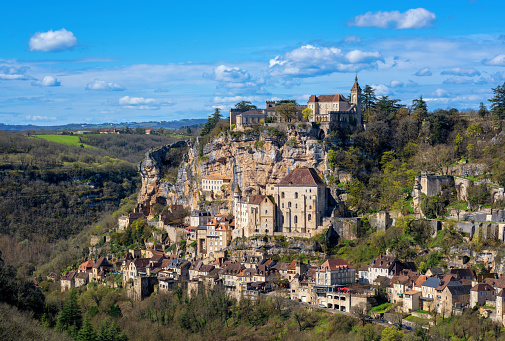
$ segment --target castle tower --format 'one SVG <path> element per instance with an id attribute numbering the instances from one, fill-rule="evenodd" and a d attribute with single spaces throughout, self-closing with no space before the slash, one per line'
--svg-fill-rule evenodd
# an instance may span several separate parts
<path id="1" fill-rule="evenodd" d="M 352 88 L 351 89 L 351 102 L 352 104 L 356 104 L 356 114 L 357 123 L 360 124 L 361 122 L 361 94 L 362 92 L 360 87 L 358 83 L 357 74 L 355 77 L 355 81 Z"/>
<path id="2" fill-rule="evenodd" d="M 505 289 L 502 289 L 496 296 L 496 311 L 495 322 L 503 326 L 504 325 L 503 312 L 504 314 L 503 308 L 504 310 L 505 296 Z"/>

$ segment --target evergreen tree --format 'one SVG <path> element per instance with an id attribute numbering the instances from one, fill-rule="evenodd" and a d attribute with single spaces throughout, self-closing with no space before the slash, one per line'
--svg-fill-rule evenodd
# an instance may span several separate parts
<path id="1" fill-rule="evenodd" d="M 78 302 L 78 294 L 76 290 L 71 290 L 69 298 L 66 300 L 62 309 L 58 315 L 56 326 L 56 330 L 65 331 L 72 335 L 72 333 L 80 328 L 82 321 L 82 317 L 80 308 Z"/>
<path id="2" fill-rule="evenodd" d="M 114 322 L 110 323 L 108 319 L 104 319 L 102 323 L 98 334 L 98 339 L 101 341 L 127 341 L 128 339 L 125 334 L 121 330 L 117 323 Z"/>
<path id="3" fill-rule="evenodd" d="M 235 104 L 235 109 L 248 110 L 256 110 L 257 108 L 258 107 L 254 105 L 249 101 L 242 101 Z"/>
<path id="4" fill-rule="evenodd" d="M 362 97 L 362 102 L 364 109 L 368 110 L 374 107 L 377 101 L 377 99 L 375 95 L 375 91 L 371 86 L 367 85 L 366 84 L 364 90 L 363 88 Z"/>
<path id="5" fill-rule="evenodd" d="M 427 105 L 422 96 L 418 99 L 414 99 L 412 102 L 412 116 L 418 120 L 418 123 L 422 121 L 426 118 L 427 114 Z"/>
<path id="6" fill-rule="evenodd" d="M 492 88 L 493 94 L 494 92 L 494 98 L 487 100 L 492 103 L 490 108 L 491 113 L 498 119 L 503 119 L 505 116 L 505 83 L 501 86 L 497 86 L 496 88 Z"/>
<path id="7" fill-rule="evenodd" d="M 204 136 L 210 133 L 212 130 L 217 124 L 222 117 L 220 113 L 220 109 L 216 108 L 214 113 L 209 117 L 207 122 L 205 123 L 203 127 L 200 136 Z"/>
<path id="8" fill-rule="evenodd" d="M 486 107 L 483 103 L 484 102 L 480 102 L 480 104 L 478 114 L 481 118 L 485 117 L 488 113 L 488 111 Z"/>
<path id="9" fill-rule="evenodd" d="M 83 325 L 81 329 L 78 333 L 77 338 L 78 341 L 97 341 L 97 336 L 91 324 L 90 317 L 87 315 L 84 321 Z"/>

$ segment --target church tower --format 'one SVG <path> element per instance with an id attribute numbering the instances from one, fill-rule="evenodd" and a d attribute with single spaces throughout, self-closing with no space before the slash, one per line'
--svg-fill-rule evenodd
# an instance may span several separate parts
<path id="1" fill-rule="evenodd" d="M 351 102 L 352 104 L 356 104 L 356 114 L 357 124 L 361 124 L 361 89 L 358 83 L 357 74 L 355 77 L 355 81 L 352 88 L 351 89 Z"/>

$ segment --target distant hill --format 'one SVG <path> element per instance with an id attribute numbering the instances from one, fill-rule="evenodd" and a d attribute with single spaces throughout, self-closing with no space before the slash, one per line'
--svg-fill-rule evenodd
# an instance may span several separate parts
<path id="1" fill-rule="evenodd" d="M 49 126 L 25 125 L 11 125 L 0 123 L 0 130 L 9 131 L 26 131 L 33 130 L 37 131 L 48 130 L 74 130 L 91 129 L 98 128 L 96 129 L 111 128 L 127 128 L 125 127 L 134 128 L 140 127 L 147 128 L 153 128 L 178 129 L 185 126 L 201 125 L 208 121 L 205 119 L 182 119 L 184 120 L 172 121 L 161 121 L 139 122 L 106 123 L 96 124 L 79 124 L 77 123 L 73 124 Z"/>

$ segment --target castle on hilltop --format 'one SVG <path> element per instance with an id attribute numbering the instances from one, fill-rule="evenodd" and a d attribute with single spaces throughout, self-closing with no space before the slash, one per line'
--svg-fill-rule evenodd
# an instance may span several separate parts
<path id="1" fill-rule="evenodd" d="M 361 89 L 356 75 L 355 80 L 350 92 L 350 100 L 341 94 L 325 95 L 311 95 L 306 105 L 296 106 L 297 112 L 294 119 L 296 121 L 303 121 L 303 111 L 306 107 L 312 110 L 312 114 L 306 122 L 317 122 L 329 125 L 329 123 L 336 122 L 342 122 L 354 125 L 361 124 L 362 115 L 361 114 Z M 234 109 L 230 109 L 230 129 L 242 130 L 247 126 L 261 124 L 268 124 L 269 122 L 286 123 L 281 116 L 276 113 L 275 109 L 276 105 L 276 101 L 266 101 L 266 108 L 253 110 Z M 325 130 L 329 130 L 328 126 Z"/>

